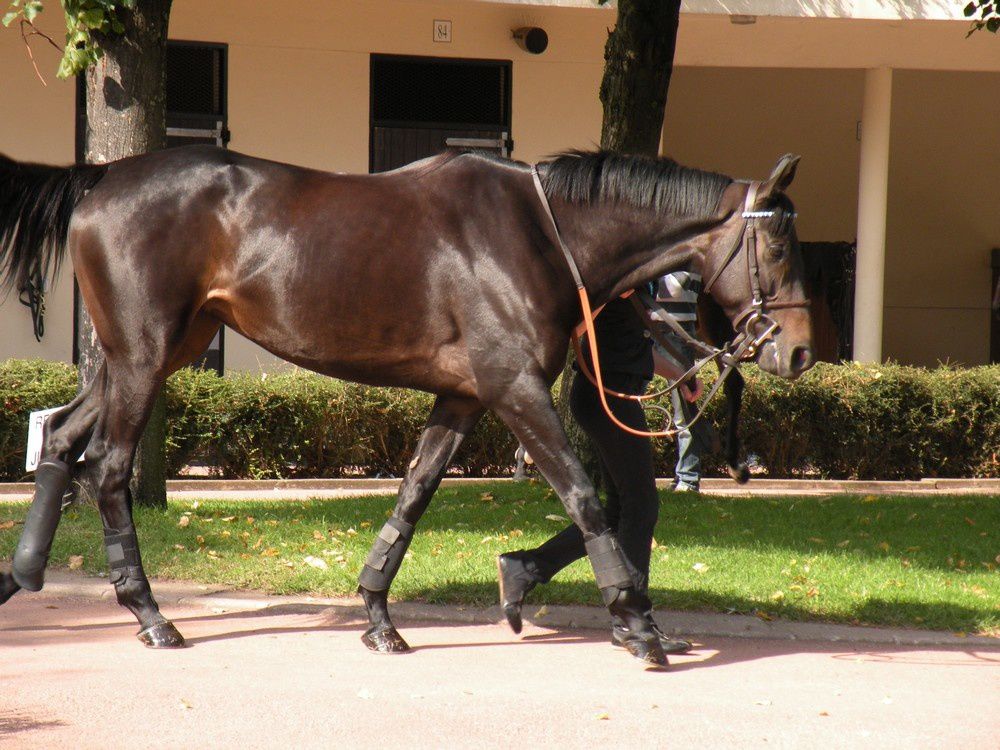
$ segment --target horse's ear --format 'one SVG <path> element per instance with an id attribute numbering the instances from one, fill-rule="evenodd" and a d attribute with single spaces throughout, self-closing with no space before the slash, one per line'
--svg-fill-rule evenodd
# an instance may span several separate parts
<path id="1" fill-rule="evenodd" d="M 758 193 L 758 204 L 763 203 L 775 193 L 784 191 L 792 183 L 801 156 L 793 154 L 785 154 L 780 158 L 767 181 L 763 183 Z"/>

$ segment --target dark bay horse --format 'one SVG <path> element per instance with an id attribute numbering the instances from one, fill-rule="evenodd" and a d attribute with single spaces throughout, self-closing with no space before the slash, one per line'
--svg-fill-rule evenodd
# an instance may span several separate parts
<path id="1" fill-rule="evenodd" d="M 127 486 L 136 446 L 157 393 L 169 374 L 198 357 L 223 323 L 288 361 L 327 375 L 371 384 L 422 389 L 438 396 L 400 489 L 394 514 L 382 528 L 362 569 L 359 588 L 372 624 L 362 639 L 373 651 L 398 652 L 409 649 L 388 618 L 387 593 L 418 523 L 456 449 L 487 408 L 493 410 L 523 443 L 583 534 L 605 603 L 645 645 L 632 652 L 651 662 L 666 663 L 658 641 L 642 617 L 643 602 L 585 471 L 570 449 L 548 391 L 564 364 L 570 332 L 580 317 L 579 301 L 557 235 L 570 249 L 595 307 L 670 270 L 691 266 L 718 279 L 712 294 L 736 325 L 762 337 L 756 358 L 763 369 L 793 379 L 812 364 L 810 321 L 802 302 L 802 265 L 785 190 L 794 175 L 797 157 L 784 157 L 766 182 L 748 183 L 658 160 L 593 153 L 569 153 L 539 166 L 540 182 L 559 229 L 547 214 L 527 165 L 470 154 L 445 154 L 389 173 L 362 176 L 330 174 L 193 145 L 98 166 L 52 167 L 0 159 L 0 261 L 6 285 L 20 287 L 35 269 L 51 275 L 67 249 L 105 357 L 99 373 L 66 408 L 54 415 L 46 432 L 34 497 L 10 571 L 0 576 L 0 603 L 21 588 L 39 591 L 71 466 L 85 449 L 99 497 L 111 578 L 119 601 L 138 617 L 141 642 L 153 647 L 181 647 L 184 638 L 159 611 L 142 568 Z"/>

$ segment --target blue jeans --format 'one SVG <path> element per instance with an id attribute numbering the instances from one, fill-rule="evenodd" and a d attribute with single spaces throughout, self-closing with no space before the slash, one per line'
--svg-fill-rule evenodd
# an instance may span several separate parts
<path id="1" fill-rule="evenodd" d="M 675 470 L 676 480 L 697 487 L 700 481 L 701 473 L 701 455 L 710 447 L 705 444 L 697 423 L 694 430 L 688 429 L 687 425 L 695 413 L 693 405 L 686 401 L 679 392 L 679 388 L 670 392 L 674 414 L 674 425 L 679 431 L 677 435 L 677 444 L 678 458 Z"/>

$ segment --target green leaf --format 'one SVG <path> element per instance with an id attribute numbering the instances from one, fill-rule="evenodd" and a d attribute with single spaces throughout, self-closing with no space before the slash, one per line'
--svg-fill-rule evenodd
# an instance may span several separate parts
<path id="1" fill-rule="evenodd" d="M 989 32 L 993 33 L 997 33 L 998 29 L 1000 29 L 1000 18 L 990 18 L 986 23 L 986 27 Z"/>
<path id="2" fill-rule="evenodd" d="M 24 13 L 25 19 L 31 23 L 38 14 L 42 10 L 41 3 L 35 2 L 29 2 L 24 7 Z"/>
<path id="3" fill-rule="evenodd" d="M 5 27 L 7 27 L 20 15 L 20 11 L 10 11 L 3 17 L 2 22 Z"/>
<path id="4" fill-rule="evenodd" d="M 106 20 L 105 11 L 99 8 L 94 9 L 89 9 L 81 12 L 78 17 L 80 22 L 88 29 L 100 29 L 104 24 Z"/>
<path id="5" fill-rule="evenodd" d="M 963 12 L 966 17 L 970 17 L 975 14 L 978 6 L 976 2 L 970 2 L 964 8 Z"/>

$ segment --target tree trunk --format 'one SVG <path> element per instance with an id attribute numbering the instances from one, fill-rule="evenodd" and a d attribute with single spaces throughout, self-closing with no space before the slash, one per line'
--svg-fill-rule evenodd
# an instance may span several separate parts
<path id="1" fill-rule="evenodd" d="M 139 0 L 132 11 L 119 6 L 116 14 L 126 29 L 122 35 L 99 35 L 97 40 L 105 55 L 86 71 L 87 124 L 85 159 L 88 163 L 104 163 L 161 149 L 166 146 L 165 103 L 165 67 L 166 45 L 171 0 Z M 134 503 L 166 508 L 165 473 L 165 413 L 164 396 L 160 393 L 138 449 L 130 487 Z M 89 315 L 81 304 L 78 336 L 80 385 L 94 377 L 103 358 Z"/>
<path id="2" fill-rule="evenodd" d="M 669 84 L 672 72 L 681 0 L 619 0 L 616 26 L 609 34 L 605 49 L 605 69 L 600 90 L 603 113 L 601 149 L 622 153 L 658 156 Z M 557 407 L 573 447 L 596 484 L 600 482 L 596 456 L 593 448 L 583 432 L 570 417 L 569 387 L 561 387 L 558 397 Z M 562 384 L 572 383 L 574 355 L 571 350 L 562 377 Z"/>

